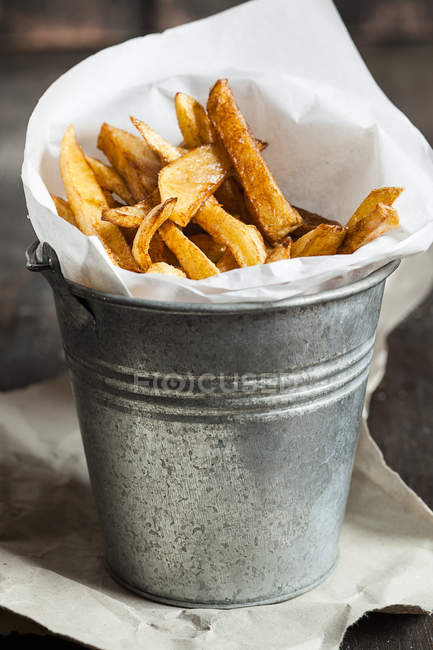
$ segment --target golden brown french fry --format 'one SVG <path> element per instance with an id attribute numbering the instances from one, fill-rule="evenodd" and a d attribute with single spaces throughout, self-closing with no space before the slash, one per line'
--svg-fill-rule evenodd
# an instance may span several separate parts
<path id="1" fill-rule="evenodd" d="M 71 224 L 78 227 L 74 214 L 68 202 L 61 198 L 51 194 L 51 198 L 53 199 L 58 215 Z"/>
<path id="2" fill-rule="evenodd" d="M 175 97 L 175 105 L 178 122 L 186 147 L 193 148 L 216 141 L 216 135 L 211 123 L 203 106 L 194 98 L 182 92 L 178 92 Z"/>
<path id="3" fill-rule="evenodd" d="M 362 246 L 391 230 L 399 227 L 399 220 L 397 212 L 394 208 L 383 203 L 379 203 L 370 213 L 361 219 L 353 226 L 348 231 L 340 250 L 343 253 L 352 253 Z"/>
<path id="4" fill-rule="evenodd" d="M 341 225 L 339 222 L 332 220 L 326 218 L 316 213 L 311 212 L 297 206 L 294 206 L 297 211 L 299 212 L 303 219 L 303 224 L 291 233 L 291 238 L 296 239 L 313 230 L 319 225 L 323 223 L 330 225 Z"/>
<path id="5" fill-rule="evenodd" d="M 94 174 L 76 140 L 74 127 L 70 125 L 66 130 L 62 140 L 59 160 L 61 174 L 70 205 L 79 228 L 85 235 L 97 235 L 104 246 L 112 261 L 119 266 L 128 270 L 135 271 L 140 270 L 133 257 L 124 235 L 119 228 L 112 224 L 101 221 L 102 212 L 108 207 L 107 201 L 101 188 L 97 182 Z"/>
<path id="6" fill-rule="evenodd" d="M 124 179 L 132 196 L 136 202 L 141 201 L 152 192 L 157 185 L 158 172 L 161 166 L 160 161 L 143 139 L 133 135 L 128 132 L 105 123 L 101 127 L 98 139 L 98 148 L 102 150 L 113 166 Z"/>
<path id="7" fill-rule="evenodd" d="M 145 271 L 152 264 L 152 260 L 149 254 L 149 249 L 150 243 L 154 235 L 160 227 L 171 215 L 176 202 L 176 198 L 170 198 L 157 206 L 146 215 L 141 222 L 134 239 L 132 250 L 134 258 L 140 267 Z"/>
<path id="8" fill-rule="evenodd" d="M 234 269 L 239 267 L 230 249 L 228 247 L 225 252 L 221 258 L 217 263 L 217 267 L 221 273 Z"/>
<path id="9" fill-rule="evenodd" d="M 169 264 L 165 262 L 157 262 L 151 264 L 147 269 L 146 273 L 151 273 L 166 274 L 186 278 L 187 276 L 181 269 Z"/>
<path id="10" fill-rule="evenodd" d="M 131 253 L 131 248 L 122 230 L 112 224 L 100 221 L 97 227 L 97 234 L 104 246 L 108 255 L 114 264 L 126 270 L 137 272 L 141 271 L 140 267 L 138 266 Z"/>
<path id="11" fill-rule="evenodd" d="M 142 201 L 130 206 L 121 206 L 111 209 L 104 210 L 102 214 L 102 219 L 118 226 L 130 228 L 138 228 L 148 213 L 160 203 L 158 193 L 154 192 L 154 193 Z"/>
<path id="12" fill-rule="evenodd" d="M 86 235 L 96 235 L 96 227 L 102 212 L 107 206 L 105 197 L 84 157 L 83 153 L 76 141 L 74 126 L 70 125 L 66 130 L 62 140 L 59 160 L 60 170 L 70 206 L 74 214 L 79 229 Z"/>
<path id="13" fill-rule="evenodd" d="M 103 189 L 116 194 L 128 205 L 134 203 L 134 199 L 125 182 L 118 172 L 114 168 L 91 156 L 86 156 L 86 160 L 92 169 L 99 184 Z"/>
<path id="14" fill-rule="evenodd" d="M 158 183 L 162 202 L 171 197 L 178 199 L 172 215 L 171 220 L 184 227 L 188 223 L 203 202 L 216 191 L 226 177 L 230 169 L 230 163 L 225 153 L 220 145 L 212 144 L 199 147 L 190 151 L 185 155 L 165 166 L 160 172 Z"/>
<path id="15" fill-rule="evenodd" d="M 280 243 L 273 246 L 269 251 L 266 259 L 266 263 L 270 263 L 282 260 L 290 259 L 291 255 L 291 251 L 292 241 L 290 237 L 287 237 L 284 241 Z"/>
<path id="16" fill-rule="evenodd" d="M 384 187 L 382 188 L 372 190 L 366 198 L 362 202 L 350 219 L 346 225 L 349 230 L 352 230 L 357 223 L 366 216 L 370 214 L 377 206 L 380 203 L 391 206 L 401 193 L 404 188 L 396 187 Z"/>
<path id="17" fill-rule="evenodd" d="M 347 231 L 345 227 L 338 225 L 321 224 L 294 242 L 291 247 L 291 257 L 297 257 L 331 255 L 336 254 L 342 243 L 346 235 Z"/>
<path id="18" fill-rule="evenodd" d="M 166 245 L 176 256 L 188 277 L 192 279 L 197 280 L 209 277 L 219 273 L 218 269 L 208 257 L 187 237 L 183 233 L 179 227 L 171 221 L 167 221 L 160 227 L 158 231 Z"/>
<path id="19" fill-rule="evenodd" d="M 247 266 L 264 263 L 266 258 L 266 249 L 261 235 L 255 226 L 251 226 L 244 223 L 227 213 L 218 203 L 213 196 L 204 203 L 195 215 L 194 220 L 217 241 L 229 247 L 235 258 L 239 266 Z"/>
<path id="20" fill-rule="evenodd" d="M 205 254 L 212 262 L 217 263 L 224 253 L 226 249 L 226 246 L 214 240 L 209 234 L 205 233 L 202 233 L 189 236 L 190 240 L 204 252 Z"/>
<path id="21" fill-rule="evenodd" d="M 179 127 L 183 136 L 186 147 L 191 148 L 218 141 L 218 137 L 212 124 L 202 104 L 192 97 L 182 92 L 178 92 L 175 97 L 175 103 L 176 111 Z M 267 147 L 268 144 L 256 139 L 257 145 L 261 151 Z"/>
<path id="22" fill-rule="evenodd" d="M 138 228 L 144 217 L 148 214 L 149 210 L 146 201 L 129 206 L 122 206 L 115 208 L 110 208 L 103 211 L 101 219 L 111 223 L 120 227 L 131 228 Z"/>
<path id="23" fill-rule="evenodd" d="M 284 197 L 262 156 L 246 122 L 237 105 L 227 80 L 222 78 L 213 87 L 210 92 L 207 106 L 209 116 L 239 176 L 252 209 L 255 221 L 263 233 L 272 241 L 278 241 L 302 223 L 302 218 Z"/>
<path id="24" fill-rule="evenodd" d="M 161 161 L 164 165 L 174 161 L 181 156 L 187 153 L 188 149 L 182 148 L 171 144 L 156 132 L 148 125 L 143 121 L 130 115 L 131 121 L 137 129 L 145 141 L 156 155 L 160 157 Z"/>

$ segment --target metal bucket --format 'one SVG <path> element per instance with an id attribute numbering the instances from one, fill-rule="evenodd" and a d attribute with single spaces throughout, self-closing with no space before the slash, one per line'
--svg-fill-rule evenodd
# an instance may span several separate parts
<path id="1" fill-rule="evenodd" d="M 365 390 L 385 280 L 399 263 L 394 261 L 354 284 L 318 294 L 271 303 L 213 304 L 171 304 L 106 294 L 65 280 L 53 249 L 37 242 L 28 249 L 28 269 L 42 271 L 53 288 L 67 362 L 70 370 L 89 471 L 105 541 L 105 556 L 110 573 L 121 584 L 150 599 L 186 607 L 230 608 L 283 601 L 306 591 L 321 582 L 334 567 L 349 486 Z"/>

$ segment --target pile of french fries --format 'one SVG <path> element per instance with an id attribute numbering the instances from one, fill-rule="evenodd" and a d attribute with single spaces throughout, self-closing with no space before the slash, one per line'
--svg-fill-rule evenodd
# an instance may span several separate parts
<path id="1" fill-rule="evenodd" d="M 345 226 L 292 205 L 283 195 L 261 153 L 267 145 L 254 137 L 236 102 L 227 80 L 222 78 L 211 88 L 206 109 L 195 99 L 181 92 L 175 96 L 176 114 L 183 141 L 179 146 L 172 145 L 139 118 L 130 117 L 138 136 L 104 123 L 98 136 L 98 148 L 104 153 L 110 164 L 84 154 L 77 142 L 73 125 L 67 128 L 62 141 L 59 163 L 68 201 L 53 195 L 58 214 L 87 235 L 96 235 L 103 244 L 113 263 L 127 270 L 142 273 L 163 273 L 198 280 L 237 268 L 300 257 L 352 253 L 360 247 L 399 225 L 398 213 L 392 206 L 403 188 L 389 187 L 374 190 L 366 197 Z"/>

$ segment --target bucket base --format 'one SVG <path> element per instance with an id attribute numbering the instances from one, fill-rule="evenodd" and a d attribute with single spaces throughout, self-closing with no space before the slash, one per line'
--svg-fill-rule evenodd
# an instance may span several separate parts
<path id="1" fill-rule="evenodd" d="M 116 573 L 107 562 L 105 563 L 108 572 L 115 581 L 125 588 L 149 600 L 173 606 L 185 608 L 216 609 L 231 609 L 264 605 L 273 604 L 289 600 L 301 595 L 306 592 L 311 590 L 324 581 L 332 572 L 336 566 L 338 559 L 338 554 L 337 556 L 329 569 L 317 579 L 313 582 L 292 592 L 265 599 L 231 603 L 221 602 L 201 602 L 171 599 L 148 592 L 137 587 L 127 582 Z"/>

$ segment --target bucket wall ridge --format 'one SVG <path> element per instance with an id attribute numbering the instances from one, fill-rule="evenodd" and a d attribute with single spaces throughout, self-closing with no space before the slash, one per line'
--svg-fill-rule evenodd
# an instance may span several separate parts
<path id="1" fill-rule="evenodd" d="M 76 358 L 67 352 L 68 364 L 77 380 L 87 383 L 90 389 L 97 392 L 101 401 L 105 393 L 112 405 L 127 407 L 128 403 L 144 412 L 155 409 L 155 413 L 194 415 L 198 412 L 212 416 L 215 409 L 219 415 L 224 416 L 240 411 L 280 409 L 309 402 L 341 392 L 344 387 L 358 378 L 362 381 L 368 372 L 374 341 L 373 337 L 352 351 L 327 362 L 285 373 L 260 373 L 256 375 L 238 376 L 208 373 L 202 376 L 184 375 L 173 373 L 166 375 L 154 374 L 140 375 L 130 368 L 120 368 Z"/>
<path id="2" fill-rule="evenodd" d="M 208 373 L 225 376 L 250 374 L 296 374 L 299 369 L 322 364 L 350 352 L 374 337 L 384 285 L 376 285 L 361 294 L 350 295 L 344 302 L 338 300 L 268 312 L 220 315 L 203 314 L 195 315 L 152 312 L 99 302 L 89 302 L 89 308 L 95 315 L 96 335 L 93 339 L 73 330 L 68 312 L 62 313 L 61 304 L 58 311 L 63 332 L 64 346 L 71 358 L 96 366 L 97 372 L 128 382 L 127 375 L 135 372 L 142 377 L 173 373 L 183 376 L 199 376 Z"/>

